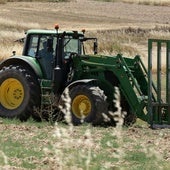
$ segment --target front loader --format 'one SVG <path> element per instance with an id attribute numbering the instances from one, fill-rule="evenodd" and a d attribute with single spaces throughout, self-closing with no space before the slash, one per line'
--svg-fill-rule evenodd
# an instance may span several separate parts
<path id="1" fill-rule="evenodd" d="M 26 36 L 22 56 L 14 55 L 0 63 L 0 116 L 11 118 L 17 117 L 23 120 L 27 120 L 31 114 L 36 119 L 49 116 L 47 109 L 50 105 L 55 110 L 53 117 L 58 117 L 63 112 L 66 101 L 66 91 L 71 100 L 69 110 L 71 114 L 72 123 L 76 125 L 85 122 L 95 124 L 102 124 L 103 120 L 103 113 L 109 116 L 109 111 L 115 112 L 116 110 L 114 103 L 115 95 L 115 87 L 120 88 L 120 102 L 122 110 L 122 115 L 125 110 L 126 114 L 124 120 L 125 124 L 129 124 L 133 123 L 137 117 L 152 124 L 153 124 L 152 111 L 147 108 L 157 101 L 155 94 L 150 90 L 155 86 L 151 78 L 151 70 L 149 74 L 139 56 L 132 58 L 123 57 L 120 53 L 116 56 L 105 56 L 97 54 L 97 39 L 85 37 L 84 31 L 80 32 L 74 31 L 60 31 L 57 25 L 54 30 L 28 30 Z M 94 54 L 87 56 L 85 46 L 86 41 L 92 41 L 93 43 Z M 158 125 L 163 123 L 170 124 L 168 111 L 166 111 L 160 121 L 154 122 Z M 155 90 L 157 95 L 158 91 L 159 90 Z"/>

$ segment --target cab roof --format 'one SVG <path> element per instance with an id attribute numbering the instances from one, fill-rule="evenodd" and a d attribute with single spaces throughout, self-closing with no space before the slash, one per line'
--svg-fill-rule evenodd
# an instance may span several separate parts
<path id="1" fill-rule="evenodd" d="M 55 29 L 51 30 L 45 29 L 31 29 L 27 31 L 26 34 L 57 34 L 57 31 Z M 79 36 L 83 36 L 84 35 L 83 32 L 73 31 L 65 31 L 59 30 L 58 33 L 61 34 L 65 32 L 67 36 L 68 35 L 74 35 L 75 33 L 79 35 Z"/>

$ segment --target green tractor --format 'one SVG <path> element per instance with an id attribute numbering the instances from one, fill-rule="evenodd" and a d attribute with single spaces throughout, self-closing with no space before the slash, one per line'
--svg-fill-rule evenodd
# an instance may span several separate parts
<path id="1" fill-rule="evenodd" d="M 116 56 L 105 56 L 97 54 L 97 39 L 85 37 L 84 31 L 80 32 L 74 31 L 60 31 L 57 25 L 54 30 L 27 30 L 22 56 L 14 55 L 0 63 L 0 116 L 3 117 L 12 118 L 16 117 L 22 120 L 27 120 L 32 115 L 35 119 L 41 117 L 37 108 L 42 112 L 44 117 L 48 116 L 45 109 L 50 106 L 54 108 L 56 117 L 63 112 L 60 106 L 65 107 L 66 90 L 69 94 L 70 100 L 70 111 L 73 125 L 80 124 L 82 121 L 94 124 L 101 124 L 103 121 L 103 113 L 109 116 L 109 111 L 113 112 L 117 109 L 114 104 L 115 94 L 115 87 L 119 88 L 121 97 L 120 101 L 122 112 L 126 111 L 126 114 L 124 122 L 130 124 L 134 122 L 137 117 L 145 121 L 150 119 L 146 110 L 148 98 L 148 80 L 147 71 L 139 56 L 132 58 L 123 57 L 120 53 Z M 86 55 L 85 46 L 86 41 L 92 41 L 94 54 L 90 55 Z"/>

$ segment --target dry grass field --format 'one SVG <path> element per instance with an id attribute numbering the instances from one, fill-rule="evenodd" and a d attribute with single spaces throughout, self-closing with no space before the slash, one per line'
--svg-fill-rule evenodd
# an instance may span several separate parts
<path id="1" fill-rule="evenodd" d="M 5 170 L 23 170 L 27 169 L 48 170 L 56 169 L 63 170 L 100 170 L 114 169 L 141 170 L 150 170 L 154 169 L 163 170 L 168 170 L 170 166 L 170 129 L 151 130 L 147 124 L 139 120 L 136 124 L 131 127 L 116 128 L 110 127 L 106 128 L 102 127 L 92 127 L 88 125 L 84 125 L 80 127 L 76 127 L 60 124 L 52 126 L 47 122 L 38 123 L 30 120 L 28 122 L 22 123 L 17 120 L 10 120 L 0 119 L 0 169 Z M 22 45 L 14 41 L 24 36 L 24 32 L 31 28 L 38 28 L 53 29 L 54 24 L 57 22 L 62 30 L 80 30 L 85 28 L 87 36 L 92 35 L 98 37 L 99 43 L 99 53 L 114 55 L 120 53 L 132 57 L 138 53 L 147 65 L 147 38 L 157 38 L 170 39 L 170 3 L 166 0 L 158 1 L 140 0 L 136 1 L 132 0 L 111 0 L 107 2 L 103 0 L 68 0 L 68 2 L 9 2 L 1 0 L 0 3 L 0 60 L 9 57 L 14 49 L 18 54 L 22 54 Z"/>

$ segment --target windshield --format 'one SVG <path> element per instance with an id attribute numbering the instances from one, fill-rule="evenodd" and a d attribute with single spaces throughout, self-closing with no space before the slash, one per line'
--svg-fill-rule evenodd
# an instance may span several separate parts
<path id="1" fill-rule="evenodd" d="M 64 41 L 64 48 L 65 58 L 69 57 L 70 55 L 70 53 L 74 53 L 81 54 L 81 45 L 79 39 L 65 38 Z"/>

